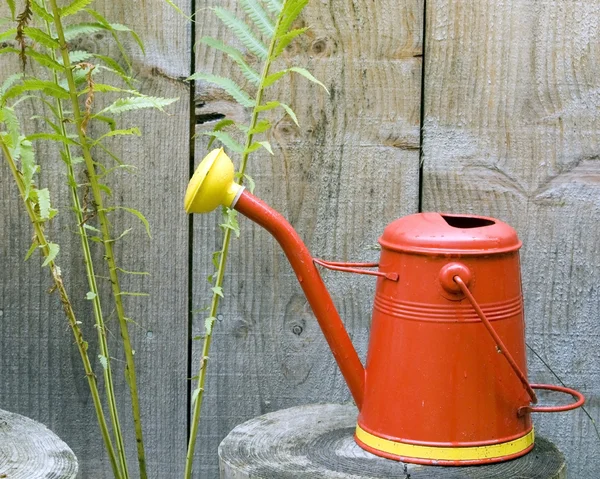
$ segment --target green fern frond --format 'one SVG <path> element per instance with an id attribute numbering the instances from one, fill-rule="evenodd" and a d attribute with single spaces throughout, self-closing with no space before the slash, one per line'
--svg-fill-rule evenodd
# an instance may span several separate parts
<path id="1" fill-rule="evenodd" d="M 74 146 L 78 146 L 78 143 L 72 139 L 65 136 L 61 134 L 43 133 L 37 133 L 27 136 L 26 138 L 28 141 L 43 140 L 53 141 Z"/>
<path id="2" fill-rule="evenodd" d="M 275 27 L 269 16 L 264 10 L 258 1 L 259 0 L 240 0 L 241 5 L 243 10 L 254 23 L 260 32 L 269 38 L 274 34 Z"/>
<path id="3" fill-rule="evenodd" d="M 55 243 L 50 242 L 46 245 L 48 248 L 48 253 L 42 265 L 44 267 L 48 265 L 53 261 L 54 261 L 58 254 L 60 250 L 60 249 L 59 245 Z"/>
<path id="4" fill-rule="evenodd" d="M 235 48 L 225 44 L 222 41 L 214 39 L 210 37 L 203 37 L 200 42 L 225 53 L 237 64 L 246 79 L 256 85 L 260 84 L 260 75 L 246 63 L 241 52 Z"/>
<path id="5" fill-rule="evenodd" d="M 13 29 L 10 29 L 0 33 L 0 42 L 3 42 L 14 39 L 17 33 L 17 29 L 15 28 L 11 28 Z"/>
<path id="6" fill-rule="evenodd" d="M 92 53 L 85 51 L 77 50 L 73 50 L 75 51 L 69 51 L 69 59 L 71 63 L 71 64 L 75 64 L 86 61 L 94 56 Z M 60 60 L 62 63 L 62 58 Z"/>
<path id="7" fill-rule="evenodd" d="M 203 80 L 217 85 L 224 89 L 228 93 L 237 101 L 242 105 L 249 108 L 254 107 L 255 101 L 238 85 L 231 79 L 211 74 L 201 72 L 197 72 L 188 79 L 193 80 Z"/>
<path id="8" fill-rule="evenodd" d="M 295 29 L 291 30 L 279 37 L 273 53 L 273 58 L 278 58 L 283 52 L 288 45 L 297 37 L 305 33 L 310 27 L 305 27 L 303 28 Z"/>
<path id="9" fill-rule="evenodd" d="M 119 114 L 128 111 L 143 109 L 154 108 L 164 112 L 164 107 L 169 105 L 176 101 L 179 98 L 169 98 L 171 99 L 145 96 L 136 96 L 138 97 L 121 98 L 99 112 L 93 117 L 96 117 L 103 113 Z"/>
<path id="10" fill-rule="evenodd" d="M 31 59 L 35 61 L 41 65 L 54 70 L 60 72 L 64 71 L 64 67 L 48 54 L 38 52 L 28 47 L 25 51 L 25 54 Z"/>
<path id="11" fill-rule="evenodd" d="M 15 15 L 16 9 L 15 0 L 7 0 L 7 3 L 9 7 L 11 13 L 11 17 L 14 22 L 15 19 Z"/>
<path id="12" fill-rule="evenodd" d="M 278 0 L 265 0 L 264 4 L 265 3 L 267 8 L 270 12 L 274 14 L 279 15 L 280 12 L 283 6 L 282 2 Z"/>
<path id="13" fill-rule="evenodd" d="M 78 23 L 69 25 L 64 28 L 64 33 L 66 41 L 70 41 L 81 35 L 90 35 L 97 32 L 102 30 L 106 30 L 106 27 L 99 23 Z"/>
<path id="14" fill-rule="evenodd" d="M 326 86 L 320 81 L 312 75 L 309 71 L 304 68 L 298 67 L 291 67 L 286 71 L 290 72 L 294 72 L 299 74 L 307 79 L 312 82 L 322 87 L 329 95 L 329 92 Z"/>
<path id="15" fill-rule="evenodd" d="M 2 97 L 2 102 L 4 102 L 8 99 L 16 97 L 27 91 L 41 91 L 47 95 L 62 99 L 69 99 L 69 92 L 65 89 L 57 85 L 53 82 L 36 79 L 27 79 L 21 84 L 13 86 L 6 91 Z"/>
<path id="16" fill-rule="evenodd" d="M 34 14 L 38 16 L 45 21 L 52 23 L 53 21 L 53 16 L 41 5 L 35 0 L 31 0 L 31 8 L 34 13 Z"/>
<path id="17" fill-rule="evenodd" d="M 257 39 L 246 24 L 226 9 L 219 7 L 215 7 L 214 12 L 221 20 L 239 39 L 248 49 L 262 60 L 266 60 L 268 51 L 266 46 L 261 41 Z"/>
<path id="18" fill-rule="evenodd" d="M 223 130 L 225 128 L 229 126 L 237 124 L 233 121 L 233 120 L 225 118 L 217 122 L 212 131 L 214 132 Z M 216 136 L 212 135 L 208 143 L 207 148 L 208 149 L 210 149 L 213 143 L 216 138 Z"/>
<path id="19" fill-rule="evenodd" d="M 23 73 L 19 72 L 11 75 L 6 78 L 3 83 L 0 87 L 0 98 L 4 96 L 5 92 L 13 85 L 23 78 Z"/>
<path id="20" fill-rule="evenodd" d="M 83 10 L 88 5 L 94 1 L 92 0 L 75 0 L 67 6 L 60 9 L 60 17 L 63 18 L 67 16 L 75 14 Z"/>
<path id="21" fill-rule="evenodd" d="M 308 0 L 286 0 L 283 9 L 276 36 L 280 37 L 289 31 L 291 27 L 294 22 L 298 17 L 304 8 L 308 4 Z"/>
<path id="22" fill-rule="evenodd" d="M 38 43 L 44 46 L 49 49 L 54 50 L 59 48 L 59 42 L 53 38 L 45 32 L 37 28 L 33 27 L 25 27 L 24 32 L 29 38 Z"/>
<path id="23" fill-rule="evenodd" d="M 220 141 L 224 146 L 237 153 L 241 153 L 244 151 L 244 147 L 234 140 L 230 135 L 223 131 L 211 131 L 209 132 L 203 132 L 204 135 L 213 137 Z"/>

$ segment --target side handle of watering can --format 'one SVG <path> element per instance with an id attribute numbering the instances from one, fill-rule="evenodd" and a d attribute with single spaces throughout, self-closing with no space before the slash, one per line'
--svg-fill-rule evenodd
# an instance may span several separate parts
<path id="1" fill-rule="evenodd" d="M 361 274 L 382 277 L 392 281 L 398 281 L 399 277 L 398 273 L 367 270 L 361 268 L 379 267 L 379 263 L 369 263 L 365 262 L 359 263 L 335 262 L 331 261 L 326 261 L 321 259 L 313 258 L 314 263 L 331 270 Z"/>
<path id="2" fill-rule="evenodd" d="M 561 386 L 545 384 L 530 384 L 525 375 L 521 370 L 516 362 L 493 327 L 469 289 L 469 284 L 471 280 L 471 274 L 468 268 L 464 265 L 460 263 L 450 263 L 443 268 L 440 274 L 440 280 L 444 288 L 450 292 L 460 292 L 466 297 L 473 307 L 486 329 L 492 337 L 499 352 L 502 353 L 530 396 L 531 401 L 534 405 L 538 401 L 534 389 L 539 389 L 565 393 L 570 395 L 577 401 L 561 406 L 523 406 L 518 409 L 517 416 L 522 416 L 528 413 L 535 412 L 560 412 L 572 410 L 582 406 L 585 401 L 583 394 L 571 388 Z"/>

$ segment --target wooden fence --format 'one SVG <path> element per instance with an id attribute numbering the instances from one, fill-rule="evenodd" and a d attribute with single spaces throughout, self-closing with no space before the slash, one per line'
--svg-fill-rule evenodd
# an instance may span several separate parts
<path id="1" fill-rule="evenodd" d="M 335 260 L 377 260 L 376 241 L 386 224 L 400 216 L 421 210 L 485 214 L 500 218 L 515 227 L 524 243 L 522 256 L 528 342 L 540 356 L 529 353 L 530 378 L 539 382 L 557 382 L 541 358 L 566 382 L 586 393 L 588 413 L 600 422 L 600 50 L 600 0 L 380 0 L 312 0 L 301 20 L 311 27 L 307 36 L 286 52 L 285 61 L 306 66 L 329 87 L 330 95 L 300 78 L 290 78 L 285 88 L 272 94 L 289 100 L 299 116 L 300 129 L 283 115 L 271 116 L 276 125 L 270 137 L 276 155 L 255 156 L 248 170 L 257 183 L 256 193 L 288 217 L 315 255 Z M 237 2 L 175 0 L 184 11 L 198 10 L 194 30 L 162 0 L 127 2 L 96 0 L 96 8 L 115 21 L 134 27 L 146 42 L 146 57 L 129 44 L 140 90 L 147 94 L 181 98 L 167 116 L 144 112 L 126 118 L 143 129 L 145 137 L 114 145 L 120 154 L 139 168 L 135 177 L 119 176 L 114 196 L 145 212 L 152 226 L 153 240 L 147 239 L 141 227 L 119 245 L 119 262 L 152 273 L 126 286 L 150 292 L 150 298 L 133 298 L 126 304 L 136 322 L 132 335 L 138 363 L 151 478 L 181 478 L 185 454 L 189 399 L 189 377 L 196 374 L 200 344 L 189 339 L 203 331 L 203 315 L 187 312 L 205 306 L 209 297 L 210 254 L 218 247 L 217 214 L 187 218 L 181 205 L 191 166 L 190 134 L 210 129 L 215 113 L 237 118 L 249 115 L 217 89 L 198 83 L 193 99 L 187 81 L 192 69 L 230 75 L 233 69 L 218 53 L 198 45 L 193 56 L 192 39 L 226 34 L 207 7 Z M 221 439 L 237 424 L 256 415 L 299 404 L 350 401 L 346 387 L 282 252 L 267 233 L 243 219 L 241 237 L 233 245 L 221 319 L 216 327 L 197 456 L 196 478 L 218 478 L 216 448 Z M 109 478 L 83 372 L 56 295 L 46 294 L 51 282 L 37 259 L 23 262 L 32 234 L 7 168 L 2 162 L 0 200 L 0 407 L 43 421 L 70 445 L 81 461 L 82 478 Z M 600 476 L 600 440 L 589 418 L 581 411 L 535 417 L 537 433 L 553 440 L 565 452 L 572 477 L 592 478 Z M 330 272 L 323 274 L 361 356 L 366 352 L 374 281 Z M 82 260 L 76 256 L 78 237 L 69 233 L 67 193 L 58 199 L 62 209 L 51 230 L 63 234 L 60 262 L 79 306 L 87 308 Z M 118 55 L 107 36 L 100 34 L 78 40 L 77 48 Z M 55 190 L 64 186 L 59 164 L 49 154 L 43 182 Z M 204 156 L 206 143 L 199 135 L 195 142 L 196 161 Z M 0 80 L 19 67 L 2 59 Z M 88 337 L 94 336 L 90 318 L 84 323 Z M 117 387 L 126 398 L 124 379 Z M 93 358 L 98 346 L 90 344 Z"/>

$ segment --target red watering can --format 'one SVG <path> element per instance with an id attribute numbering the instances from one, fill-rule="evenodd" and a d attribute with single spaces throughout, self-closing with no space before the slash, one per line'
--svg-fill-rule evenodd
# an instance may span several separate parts
<path id="1" fill-rule="evenodd" d="M 523 305 L 518 248 L 522 245 L 514 229 L 499 220 L 480 216 L 427 213 L 413 214 L 388 224 L 380 238 L 381 254 L 379 263 L 339 263 L 314 259 L 291 225 L 278 213 L 233 181 L 234 166 L 222 149 L 213 151 L 204 158 L 190 181 L 185 198 L 185 208 L 188 213 L 204 213 L 224 205 L 235 209 L 270 232 L 281 245 L 310 304 L 359 410 L 355 439 L 361 447 L 379 456 L 419 464 L 460 465 L 500 462 L 524 455 L 533 448 L 535 437 L 530 413 L 567 411 L 584 405 L 584 395 L 572 389 L 553 385 L 530 384 L 527 379 Z M 335 270 L 374 275 L 377 281 L 367 361 L 363 367 L 316 266 Z M 569 393 L 576 401 L 564 406 L 537 406 L 535 388 Z"/>

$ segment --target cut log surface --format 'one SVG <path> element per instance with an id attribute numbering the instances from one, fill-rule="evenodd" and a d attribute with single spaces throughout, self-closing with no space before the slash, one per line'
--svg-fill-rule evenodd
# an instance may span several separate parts
<path id="1" fill-rule="evenodd" d="M 566 478 L 566 464 L 562 453 L 550 441 L 537 437 L 534 449 L 529 454 L 514 460 L 492 465 L 460 467 L 443 467 L 406 464 L 378 457 L 363 450 L 354 441 L 353 436 L 357 414 L 356 408 L 352 405 L 318 404 L 286 409 L 260 416 L 236 427 L 222 442 L 219 448 L 221 479 L 315 479 L 368 479 L 391 478 L 414 479 L 562 479 Z"/>
<path id="2" fill-rule="evenodd" d="M 77 458 L 67 444 L 42 424 L 23 416 L 0 409 L 0 478 L 15 479 L 31 479 L 40 478 L 63 479 L 73 479 L 77 476 L 78 466 Z"/>

